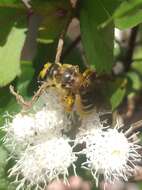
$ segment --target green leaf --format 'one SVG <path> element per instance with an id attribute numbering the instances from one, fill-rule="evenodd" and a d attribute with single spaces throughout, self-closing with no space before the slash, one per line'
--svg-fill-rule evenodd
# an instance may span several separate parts
<path id="1" fill-rule="evenodd" d="M 2 144 L 1 146 L 0 144 L 0 156 L 1 154 L 0 159 L 0 189 L 7 189 L 8 185 L 9 184 L 7 179 L 6 178 L 6 174 L 5 176 L 6 170 L 7 161 L 6 161 L 8 158 L 8 153 Z"/>
<path id="2" fill-rule="evenodd" d="M 133 60 L 132 69 L 136 70 L 142 77 L 142 46 L 137 46 L 139 47 L 135 47 L 134 55 L 133 56 Z M 140 33 L 140 37 L 141 35 L 142 33 Z"/>
<path id="3" fill-rule="evenodd" d="M 20 9 L 18 8 L 22 9 L 26 9 L 26 8 L 23 3 L 22 0 L 0 0 L 0 8 L 16 8 Z"/>
<path id="4" fill-rule="evenodd" d="M 109 15 L 113 15 L 115 11 L 118 7 L 124 0 L 114 0 L 116 1 L 112 0 L 101 0 L 101 3 L 104 8 L 108 13 Z"/>
<path id="5" fill-rule="evenodd" d="M 3 146 L 0 146 L 0 156 L 1 154 L 0 159 L 0 168 L 4 167 L 3 168 L 6 166 L 6 162 L 5 162 L 7 158 L 8 154 L 6 150 L 5 150 Z M 1 172 L 0 175 L 1 177 Z"/>
<path id="6" fill-rule="evenodd" d="M 111 107 L 112 111 L 116 109 L 122 102 L 126 94 L 127 86 L 127 84 L 128 82 L 126 77 L 122 78 L 118 78 L 112 81 L 107 82 L 104 86 L 105 94 L 106 97 Z"/>
<path id="7" fill-rule="evenodd" d="M 142 0 L 131 0 L 123 2 L 117 10 L 114 15 L 115 25 L 120 29 L 125 29 L 136 26 L 137 25 L 142 22 Z"/>
<path id="8" fill-rule="evenodd" d="M 59 35 L 63 29 L 68 19 L 69 14 L 71 7 L 69 1 L 63 0 L 57 1 L 59 0 L 49 1 L 44 1 L 41 3 L 40 1 L 36 1 L 34 0 L 32 3 L 32 7 L 35 13 L 36 13 L 40 16 L 41 20 L 41 22 L 39 28 L 38 36 L 37 41 L 43 43 L 53 43 L 53 42 Z"/>
<path id="9" fill-rule="evenodd" d="M 14 185 L 10 183 L 10 179 L 8 179 L 8 171 L 10 168 L 8 166 L 8 160 L 7 162 L 8 156 L 9 156 L 7 151 L 5 147 L 2 145 L 0 145 L 0 156 L 1 154 L 0 159 L 0 189 L 5 190 L 14 190 L 16 189 Z"/>
<path id="10" fill-rule="evenodd" d="M 24 61 L 21 63 L 21 67 L 22 73 L 17 82 L 17 89 L 23 97 L 28 99 L 32 97 L 30 96 L 34 94 L 34 92 L 36 85 L 33 80 L 34 73 L 34 69 L 31 63 L 32 62 Z"/>
<path id="11" fill-rule="evenodd" d="M 17 76 L 19 75 L 21 71 L 20 68 L 20 61 L 21 51 L 24 43 L 25 37 L 26 17 L 25 12 L 24 12 L 20 10 L 8 8 L 4 9 L 5 8 L 0 8 L 0 25 L 2 26 L 0 29 L 0 34 L 1 32 L 0 39 L 0 86 L 4 86 L 8 84 L 10 82 Z"/>
<path id="12" fill-rule="evenodd" d="M 142 182 L 140 181 L 138 181 L 137 184 L 139 189 L 142 189 Z"/>
<path id="13" fill-rule="evenodd" d="M 81 34 L 83 45 L 85 52 L 88 64 L 95 68 L 98 73 L 101 73 L 106 72 L 106 73 L 110 72 L 112 68 L 113 58 L 113 24 L 111 23 L 107 24 L 105 27 L 101 27 L 102 24 L 110 18 L 110 15 L 103 3 L 98 0 L 93 1 L 95 0 L 89 1 L 83 0 L 81 1 L 80 20 Z"/>
<path id="14" fill-rule="evenodd" d="M 137 61 L 133 62 L 132 67 L 135 71 L 136 70 L 142 77 L 142 58 L 141 61 Z"/>
<path id="15" fill-rule="evenodd" d="M 128 77 L 128 78 L 131 82 L 131 87 L 132 89 L 130 90 L 134 90 L 137 91 L 141 89 L 142 88 L 141 79 L 138 73 L 134 71 L 129 71 L 126 76 Z"/>
<path id="16" fill-rule="evenodd" d="M 24 62 L 21 64 L 22 74 L 17 79 L 13 85 L 14 85 L 16 90 L 25 98 L 23 99 L 30 99 L 31 95 L 33 94 L 33 90 L 35 86 L 34 82 L 32 81 L 34 73 L 34 70 L 31 63 L 29 62 Z M 18 112 L 21 108 L 17 102 L 15 97 L 11 94 L 10 95 L 9 86 L 5 87 L 0 89 L 0 106 L 1 104 L 0 111 L 0 125 L 2 126 L 4 121 L 4 117 L 3 117 L 6 112 L 10 113 L 11 114 Z M 32 85 L 32 89 L 31 87 Z"/>
<path id="17" fill-rule="evenodd" d="M 0 0 L 0 4 L 14 4 L 19 2 L 19 0 Z"/>
<path id="18" fill-rule="evenodd" d="M 15 87 L 24 97 L 25 98 L 30 98 L 31 96 L 31 90 L 30 85 L 35 86 L 33 82 L 32 81 L 34 73 L 34 70 L 31 63 L 29 62 L 22 62 L 21 65 L 21 73 L 22 73 L 15 81 Z M 4 122 L 3 114 L 4 116 L 5 112 L 7 112 L 12 115 L 20 111 L 20 106 L 18 105 L 16 100 L 14 96 L 10 94 L 8 86 L 0 89 L 0 106 L 1 104 L 0 111 L 0 126 L 2 126 Z M 3 190 L 14 190 L 17 188 L 12 184 L 10 183 L 10 179 L 6 176 L 8 176 L 8 171 L 11 167 L 13 164 L 11 160 L 8 162 L 6 162 L 7 158 L 8 158 L 8 154 L 5 148 L 1 143 L 3 142 L 1 140 L 0 143 L 0 189 Z M 3 133 L 0 128 L 0 140 L 3 136 L 5 134 Z"/>

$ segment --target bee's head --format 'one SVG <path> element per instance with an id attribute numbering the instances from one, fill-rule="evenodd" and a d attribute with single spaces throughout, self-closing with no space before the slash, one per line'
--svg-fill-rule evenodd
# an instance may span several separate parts
<path id="1" fill-rule="evenodd" d="M 62 72 L 61 82 L 62 86 L 68 88 L 72 88 L 76 85 L 76 81 L 77 82 L 80 75 L 79 70 L 80 69 L 76 66 L 73 66 L 71 65 L 65 68 L 63 74 Z"/>
<path id="2" fill-rule="evenodd" d="M 65 64 L 61 65 L 60 63 L 56 64 L 46 63 L 42 71 L 40 73 L 40 78 L 43 79 L 47 80 L 49 79 L 54 80 L 64 88 L 70 89 L 74 89 L 77 88 L 80 82 L 80 75 L 79 68 L 78 66 L 74 66 L 69 64 Z"/>

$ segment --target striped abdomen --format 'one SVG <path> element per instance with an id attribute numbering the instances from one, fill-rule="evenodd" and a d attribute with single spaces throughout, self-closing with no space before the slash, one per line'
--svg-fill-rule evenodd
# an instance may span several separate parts
<path id="1" fill-rule="evenodd" d="M 86 87 L 82 86 L 79 91 L 80 100 L 80 104 L 82 105 L 80 105 L 83 112 L 87 112 L 92 111 L 92 110 L 95 106 L 95 95 L 94 88 L 93 88 L 90 86 Z"/>

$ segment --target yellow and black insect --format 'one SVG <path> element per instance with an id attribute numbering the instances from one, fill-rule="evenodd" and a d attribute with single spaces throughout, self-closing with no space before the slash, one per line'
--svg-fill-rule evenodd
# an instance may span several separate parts
<path id="1" fill-rule="evenodd" d="M 106 80 L 110 80 L 111 79 L 104 75 L 98 76 L 94 70 L 86 69 L 84 73 L 80 72 L 78 65 L 65 64 L 55 63 L 56 64 L 47 63 L 42 70 L 39 75 L 39 79 L 44 81 L 39 88 L 30 101 L 25 101 L 22 96 L 15 92 L 14 88 L 11 85 L 10 89 L 11 93 L 16 96 L 16 98 L 19 103 L 22 107 L 24 112 L 25 111 L 31 108 L 31 107 L 36 101 L 44 91 L 51 87 L 55 87 L 58 91 L 64 106 L 67 112 L 76 111 L 80 115 L 90 113 L 93 109 L 101 111 L 102 107 L 103 109 L 106 108 L 107 110 L 109 105 L 106 106 L 106 94 L 107 89 Z"/>
<path id="2" fill-rule="evenodd" d="M 88 69 L 83 73 L 80 72 L 78 66 L 76 66 L 68 64 L 63 64 L 57 63 L 59 64 L 53 64 L 49 63 L 44 66 L 44 67 L 39 76 L 40 76 L 41 79 L 45 79 L 48 83 L 48 81 L 52 81 L 52 85 L 56 87 L 60 90 L 63 102 L 65 107 L 67 111 L 71 111 L 75 109 L 77 112 L 82 113 L 86 113 L 90 112 L 94 108 L 96 103 L 95 88 L 94 81 L 96 81 L 97 77 L 95 71 L 89 70 Z"/>

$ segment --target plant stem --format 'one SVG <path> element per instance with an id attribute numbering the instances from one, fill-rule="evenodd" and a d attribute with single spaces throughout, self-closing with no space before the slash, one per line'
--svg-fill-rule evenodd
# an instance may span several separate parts
<path id="1" fill-rule="evenodd" d="M 133 55 L 135 47 L 137 35 L 138 34 L 138 30 L 139 26 L 137 26 L 133 28 L 132 27 L 130 37 L 128 43 L 128 47 L 126 53 L 126 55 L 124 59 L 124 70 L 125 72 L 129 71 L 129 70 L 131 66 Z"/>
<path id="2" fill-rule="evenodd" d="M 60 61 L 63 48 L 64 43 L 64 39 L 69 25 L 73 17 L 72 10 L 72 8 L 68 14 L 68 18 L 66 22 L 63 30 L 62 31 L 58 42 L 56 55 L 55 58 L 55 63 L 59 63 Z"/>

